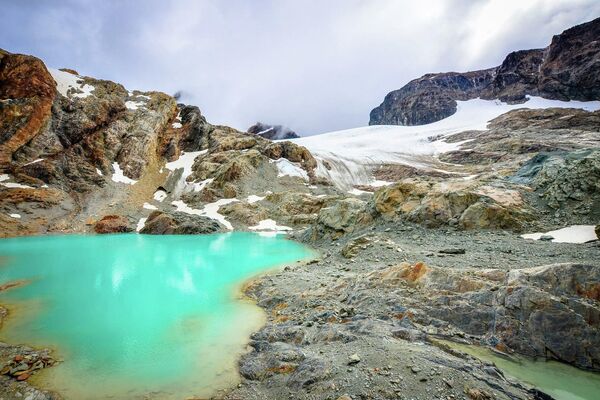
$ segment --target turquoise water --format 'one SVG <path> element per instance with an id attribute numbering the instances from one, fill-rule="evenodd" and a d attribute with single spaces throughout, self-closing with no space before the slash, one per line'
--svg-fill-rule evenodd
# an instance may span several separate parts
<path id="1" fill-rule="evenodd" d="M 535 360 L 519 356 L 514 356 L 509 359 L 494 353 L 487 348 L 444 341 L 440 341 L 452 347 L 465 352 L 483 360 L 492 362 L 507 375 L 512 377 L 530 386 L 535 387 L 550 395 L 557 400 L 600 400 L 600 374 L 586 371 L 555 361 Z"/>
<path id="2" fill-rule="evenodd" d="M 0 292 L 0 304 L 7 305 L 11 313 L 0 333 L 0 338 L 11 343 L 24 343 L 53 348 L 64 362 L 40 374 L 39 383 L 58 391 L 68 398 L 131 398 L 147 396 L 158 398 L 182 398 L 193 395 L 207 395 L 216 388 L 229 386 L 237 380 L 235 363 L 250 333 L 262 325 L 264 316 L 257 307 L 241 299 L 237 290 L 243 281 L 274 266 L 297 261 L 310 256 L 310 251 L 298 244 L 281 238 L 268 238 L 249 233 L 232 233 L 219 235 L 191 236 L 151 236 L 131 234 L 119 235 L 34 237 L 0 240 L 0 284 L 25 279 L 25 285 Z"/>

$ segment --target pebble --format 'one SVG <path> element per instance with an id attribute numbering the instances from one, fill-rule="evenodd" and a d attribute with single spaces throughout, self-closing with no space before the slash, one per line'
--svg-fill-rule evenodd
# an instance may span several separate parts
<path id="1" fill-rule="evenodd" d="M 351 365 L 359 363 L 361 360 L 361 359 L 358 354 L 355 353 L 348 357 L 348 365 Z"/>

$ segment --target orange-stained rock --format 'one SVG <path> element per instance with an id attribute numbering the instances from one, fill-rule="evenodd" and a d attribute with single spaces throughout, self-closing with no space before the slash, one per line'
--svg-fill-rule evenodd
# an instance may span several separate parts
<path id="1" fill-rule="evenodd" d="M 41 60 L 31 56 L 16 54 L 6 54 L 0 60 L 0 100 L 10 99 L 21 100 L 17 103 L 8 103 L 0 109 L 0 129 L 5 132 L 6 138 L 0 145 L 0 166 L 7 166 L 10 162 L 13 153 L 21 147 L 33 139 L 48 122 L 51 116 L 51 107 L 56 95 L 56 86 L 52 77 Z"/>
<path id="2" fill-rule="evenodd" d="M 129 222 L 126 217 L 118 215 L 106 215 L 96 223 L 93 230 L 97 233 L 102 234 L 119 233 L 132 232 L 133 228 L 131 227 Z"/>
<path id="3" fill-rule="evenodd" d="M 17 381 L 23 381 L 28 379 L 31 375 L 30 373 L 26 372 L 17 376 Z"/>

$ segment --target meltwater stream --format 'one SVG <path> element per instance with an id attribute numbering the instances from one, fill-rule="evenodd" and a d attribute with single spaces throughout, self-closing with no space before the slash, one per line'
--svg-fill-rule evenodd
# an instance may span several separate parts
<path id="1" fill-rule="evenodd" d="M 235 363 L 249 335 L 263 323 L 263 314 L 255 305 L 243 300 L 237 290 L 244 280 L 270 268 L 310 257 L 311 251 L 296 243 L 280 238 L 268 238 L 248 233 L 231 233 L 219 235 L 195 236 L 151 236 L 130 234 L 120 235 L 32 237 L 0 240 L 0 285 L 24 279 L 24 285 L 0 292 L 0 304 L 8 307 L 11 313 L 0 331 L 0 341 L 55 348 L 55 355 L 65 361 L 35 376 L 40 386 L 58 391 L 66 398 L 147 398 L 181 398 L 207 395 L 216 389 L 229 386 L 237 380 Z"/>

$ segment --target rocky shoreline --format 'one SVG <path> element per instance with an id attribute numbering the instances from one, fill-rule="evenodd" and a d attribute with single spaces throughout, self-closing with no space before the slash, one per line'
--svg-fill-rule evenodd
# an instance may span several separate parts
<path id="1" fill-rule="evenodd" d="M 504 290 L 504 276 L 532 270 L 543 265 L 557 266 L 559 271 L 574 265 L 588 265 L 597 276 L 600 270 L 596 264 L 600 250 L 598 242 L 583 244 L 562 244 L 527 240 L 506 232 L 433 231 L 414 225 L 389 224 L 357 233 L 357 238 L 346 238 L 334 243 L 318 242 L 323 258 L 308 265 L 287 267 L 284 271 L 258 279 L 246 292 L 270 315 L 267 325 L 252 336 L 252 351 L 241 359 L 240 371 L 244 379 L 242 385 L 224 397 L 229 399 L 290 398 L 306 399 L 329 398 L 356 399 L 415 398 L 528 399 L 549 398 L 506 377 L 495 367 L 465 354 L 445 348 L 434 342 L 436 338 L 490 346 L 502 351 L 511 351 L 502 345 L 509 337 L 501 328 L 508 304 L 489 304 L 491 296 Z M 544 336 L 544 323 L 553 322 L 560 328 L 564 322 L 553 310 L 541 306 L 536 310 L 547 320 L 531 319 L 533 333 L 523 339 L 533 342 L 547 341 L 548 356 L 554 358 L 552 338 Z M 598 304 L 574 293 L 564 292 L 561 302 L 581 301 L 591 308 L 578 315 L 599 314 Z M 580 346 L 580 332 L 560 333 L 561 346 L 572 349 Z M 517 291 L 535 290 L 534 280 L 517 282 L 512 279 L 505 288 Z M 489 312 L 485 307 L 497 307 L 497 336 L 489 335 Z M 528 301 L 537 301 L 527 296 L 522 303 L 512 305 L 518 313 L 525 313 Z M 481 283 L 485 276 L 494 284 L 486 287 Z M 470 305 L 464 296 L 477 294 Z M 598 369 L 598 357 L 588 368 Z M 349 246 L 357 249 L 349 259 Z"/>

